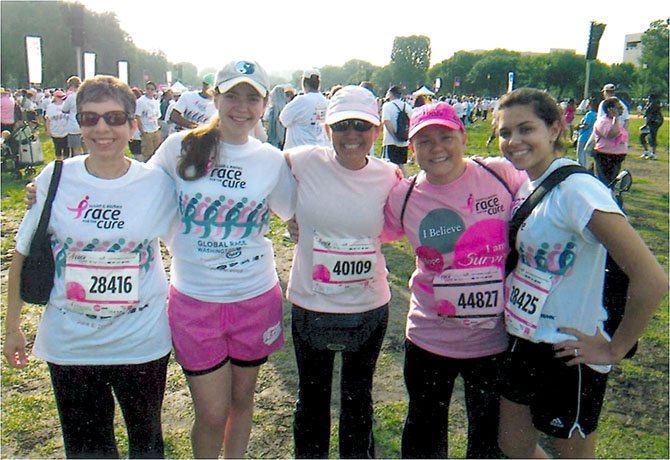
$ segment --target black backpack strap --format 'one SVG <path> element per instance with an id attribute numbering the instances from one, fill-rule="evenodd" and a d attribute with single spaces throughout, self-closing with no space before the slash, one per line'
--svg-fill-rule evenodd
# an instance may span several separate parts
<path id="1" fill-rule="evenodd" d="M 404 231 L 404 217 L 408 201 L 417 181 L 418 175 L 413 175 L 411 179 L 410 185 L 404 199 L 401 211 L 400 217 L 400 221 L 401 227 Z"/>
<path id="2" fill-rule="evenodd" d="M 514 198 L 514 194 L 508 185 L 502 177 L 494 170 L 482 162 L 474 158 L 472 158 L 472 162 L 473 161 L 483 168 L 492 175 L 501 183 L 511 196 L 513 200 Z"/>
<path id="3" fill-rule="evenodd" d="M 578 165 L 569 165 L 558 168 L 553 172 L 531 193 L 523 204 L 518 209 L 512 218 L 509 224 L 508 235 L 508 239 L 510 251 L 506 261 L 506 272 L 507 274 L 514 270 L 518 261 L 518 253 L 516 249 L 516 237 L 521 226 L 533 210 L 552 189 L 570 175 L 577 173 L 591 174 L 586 169 Z"/>

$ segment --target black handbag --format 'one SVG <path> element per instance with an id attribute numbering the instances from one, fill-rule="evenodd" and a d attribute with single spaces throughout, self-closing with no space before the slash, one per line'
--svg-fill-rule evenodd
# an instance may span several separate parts
<path id="1" fill-rule="evenodd" d="M 60 178 L 63 164 L 62 160 L 56 160 L 45 204 L 41 214 L 38 226 L 31 242 L 29 253 L 23 261 L 20 284 L 20 295 L 23 301 L 31 304 L 46 305 L 54 284 L 55 265 L 51 248 L 50 236 L 46 233 L 51 214 L 52 205 Z"/>

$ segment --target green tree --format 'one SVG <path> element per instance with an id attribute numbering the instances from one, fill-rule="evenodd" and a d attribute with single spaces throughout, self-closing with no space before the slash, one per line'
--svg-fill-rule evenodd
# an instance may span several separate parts
<path id="1" fill-rule="evenodd" d="M 668 24 L 669 20 L 657 20 L 651 23 L 649 27 L 644 33 L 641 40 L 643 46 L 641 60 L 640 79 L 646 94 L 653 92 L 663 95 L 668 95 L 669 67 L 669 35 Z"/>
<path id="2" fill-rule="evenodd" d="M 15 88 L 28 86 L 27 66 L 25 52 L 25 36 L 41 36 L 43 80 L 42 85 L 46 87 L 55 86 L 63 86 L 66 78 L 76 72 L 75 54 L 71 46 L 69 30 L 64 25 L 61 7 L 61 3 L 53 2 L 33 2 L 1 1 L 0 6 L 0 40 L 2 44 L 2 51 L 0 57 L 1 78 L 3 86 Z"/>
<path id="3" fill-rule="evenodd" d="M 390 64 L 392 76 L 395 81 L 404 85 L 409 92 L 413 91 L 420 86 L 426 81 L 426 74 L 429 68 L 431 55 L 430 37 L 413 35 L 404 37 L 395 37 L 392 50 Z"/>
<path id="4" fill-rule="evenodd" d="M 516 64 L 515 77 L 515 87 L 522 87 L 543 88 L 547 88 L 546 77 L 549 67 L 548 57 L 546 54 L 538 55 L 529 55 L 520 55 Z"/>
<path id="5" fill-rule="evenodd" d="M 500 49 L 496 49 L 485 53 L 481 59 L 472 67 L 466 76 L 466 81 L 475 89 L 477 94 L 483 94 L 488 95 L 505 93 L 507 86 L 509 71 L 515 71 L 517 62 L 519 58 L 519 53 Z"/>
<path id="6" fill-rule="evenodd" d="M 545 76 L 545 80 L 547 87 L 558 100 L 567 97 L 572 97 L 577 98 L 583 92 L 579 86 L 580 76 L 584 73 L 585 63 L 585 56 L 579 56 L 572 51 L 561 51 L 549 53 L 546 59 L 547 64 Z"/>
<path id="7" fill-rule="evenodd" d="M 394 79 L 393 78 L 391 69 L 389 64 L 383 67 L 378 67 L 373 73 L 370 79 L 373 84 L 375 89 L 375 93 L 379 96 L 383 96 L 393 83 Z"/>
<path id="8" fill-rule="evenodd" d="M 463 94 L 474 92 L 472 86 L 467 83 L 465 77 L 473 66 L 482 58 L 482 54 L 465 51 L 458 51 L 452 57 L 437 64 L 430 69 L 428 73 L 430 81 L 434 81 L 437 78 L 442 78 L 442 84 L 441 93 L 447 93 L 453 92 Z M 459 86 L 455 85 L 457 81 Z"/>

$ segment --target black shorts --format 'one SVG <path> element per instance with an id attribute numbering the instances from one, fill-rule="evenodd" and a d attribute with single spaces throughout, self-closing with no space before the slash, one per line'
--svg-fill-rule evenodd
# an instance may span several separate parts
<path id="1" fill-rule="evenodd" d="M 513 336 L 503 368 L 502 396 L 513 403 L 530 406 L 534 426 L 545 434 L 562 439 L 569 439 L 576 433 L 584 437 L 596 430 L 606 388 L 608 374 L 599 373 L 586 365 L 567 366 L 564 359 L 555 358 L 551 344 L 543 343 L 536 344 Z"/>
<path id="2" fill-rule="evenodd" d="M 392 163 L 400 165 L 407 163 L 408 155 L 408 146 L 403 147 L 395 145 L 387 145 L 383 147 L 386 149 L 386 156 Z"/>

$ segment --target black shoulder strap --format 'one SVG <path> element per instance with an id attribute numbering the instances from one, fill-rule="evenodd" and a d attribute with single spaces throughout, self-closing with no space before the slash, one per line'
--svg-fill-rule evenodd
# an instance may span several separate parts
<path id="1" fill-rule="evenodd" d="M 511 196 L 513 200 L 514 198 L 514 194 L 508 185 L 497 172 L 482 162 L 474 158 L 472 158 L 473 161 L 483 168 L 492 175 L 501 183 Z"/>
<path id="2" fill-rule="evenodd" d="M 510 273 L 516 266 L 518 259 L 518 253 L 516 249 L 516 239 L 518 231 L 523 223 L 531 213 L 534 208 L 540 203 L 545 195 L 566 178 L 573 174 L 578 173 L 591 174 L 586 169 L 578 165 L 567 165 L 557 169 L 548 176 L 528 197 L 525 202 L 521 205 L 513 216 L 509 224 L 508 235 L 510 252 L 507 258 L 506 265 L 506 273 Z"/>
<path id="3" fill-rule="evenodd" d="M 400 223 L 402 228 L 404 229 L 404 216 L 409 198 L 415 186 L 417 179 L 418 175 L 411 176 L 411 180 L 409 188 L 405 196 L 402 207 L 400 217 Z"/>
<path id="4" fill-rule="evenodd" d="M 41 213 L 39 222 L 31 243 L 31 250 L 32 248 L 32 242 L 35 241 L 46 238 L 48 225 L 50 219 L 52 206 L 60 179 L 63 165 L 63 160 L 55 160 L 55 163 L 45 203 Z"/>

